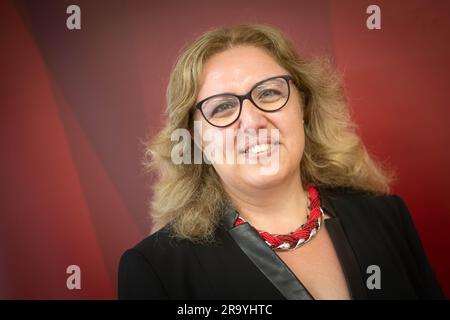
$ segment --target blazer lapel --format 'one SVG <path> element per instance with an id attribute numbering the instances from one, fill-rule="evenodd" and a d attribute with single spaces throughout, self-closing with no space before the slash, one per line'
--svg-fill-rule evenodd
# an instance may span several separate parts
<path id="1" fill-rule="evenodd" d="M 359 262 L 357 260 L 352 247 L 345 232 L 338 215 L 339 211 L 336 207 L 333 194 L 328 191 L 324 188 L 318 188 L 322 208 L 332 219 L 326 219 L 325 223 L 324 223 L 331 239 L 339 260 L 346 279 L 347 285 L 352 299 L 367 299 L 368 297 Z"/>
<path id="2" fill-rule="evenodd" d="M 267 245 L 254 228 L 247 222 L 235 227 L 234 224 L 239 214 L 230 206 L 227 205 L 223 225 L 230 235 L 246 255 L 283 295 L 286 299 L 293 300 L 312 300 L 313 298 L 301 282 L 290 270 L 285 264 Z"/>
<path id="3" fill-rule="evenodd" d="M 254 228 L 246 222 L 236 227 L 234 225 L 239 214 L 230 206 L 226 206 L 222 222 L 224 228 L 234 240 L 245 254 L 270 281 L 282 294 L 286 299 L 293 300 L 310 300 L 314 299 L 302 283 L 282 260 L 267 245 Z M 352 299 L 367 299 L 367 293 L 362 276 L 361 269 L 338 216 L 338 211 L 333 201 L 333 194 L 327 191 L 327 189 L 318 187 L 322 210 L 332 218 L 326 220 L 325 226 L 329 234 L 343 270 Z"/>

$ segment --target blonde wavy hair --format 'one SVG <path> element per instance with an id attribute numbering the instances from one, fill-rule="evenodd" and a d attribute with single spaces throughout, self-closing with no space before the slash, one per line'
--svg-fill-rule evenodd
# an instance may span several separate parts
<path id="1" fill-rule="evenodd" d="M 199 81 L 205 62 L 215 54 L 237 46 L 248 45 L 263 49 L 291 74 L 296 84 L 301 84 L 305 96 L 304 103 L 299 103 L 303 107 L 305 138 L 304 152 L 300 164 L 301 179 L 304 186 L 310 183 L 325 187 L 345 187 L 375 193 L 388 193 L 390 184 L 394 176 L 368 153 L 358 133 L 358 128 L 352 120 L 347 104 L 340 75 L 335 71 L 328 57 L 300 57 L 287 37 L 277 29 L 266 25 L 254 24 L 243 24 L 229 27 L 222 27 L 206 32 L 183 50 L 172 69 L 167 90 L 167 104 L 165 126 L 156 136 L 147 139 L 145 143 L 144 167 L 149 172 L 157 173 L 153 186 L 153 196 L 150 203 L 150 209 L 154 232 L 165 226 L 169 226 L 173 236 L 195 242 L 209 242 L 221 218 L 223 206 L 229 204 L 229 200 L 212 165 L 204 164 L 189 164 L 175 165 L 171 159 L 172 148 L 179 142 L 170 140 L 173 130 L 181 128 L 192 130 L 191 109 L 195 102 L 199 91 Z"/>

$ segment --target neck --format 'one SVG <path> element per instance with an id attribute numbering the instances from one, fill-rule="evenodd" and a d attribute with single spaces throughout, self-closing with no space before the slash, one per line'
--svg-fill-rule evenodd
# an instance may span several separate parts
<path id="1" fill-rule="evenodd" d="M 243 219 L 249 222 L 252 226 L 261 231 L 266 231 L 275 234 L 286 234 L 295 230 L 307 221 L 307 204 L 308 194 L 303 188 L 299 173 L 292 175 L 292 178 L 288 179 L 281 184 L 271 188 L 244 190 L 240 189 L 238 190 L 231 187 L 226 188 L 227 193 L 231 199 L 235 208 Z"/>

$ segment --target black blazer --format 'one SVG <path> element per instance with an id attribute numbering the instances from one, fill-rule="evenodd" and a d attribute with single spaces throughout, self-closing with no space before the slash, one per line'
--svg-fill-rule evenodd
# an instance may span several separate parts
<path id="1" fill-rule="evenodd" d="M 142 241 L 133 248 L 126 251 L 121 257 L 118 275 L 118 299 L 314 299 L 301 282 L 288 267 L 265 243 L 254 228 L 247 223 L 233 228 L 238 213 L 228 206 L 221 224 L 215 232 L 216 243 L 211 245 L 198 245 L 186 240 L 175 240 L 169 237 L 169 229 L 165 227 Z M 443 294 L 429 264 L 407 208 L 402 199 L 396 195 L 376 195 L 344 188 L 322 188 L 318 187 L 323 210 L 333 218 L 326 219 L 324 224 L 328 231 L 342 266 L 352 299 L 443 299 Z M 373 271 L 367 270 L 373 264 L 380 268 L 380 289 L 369 289 L 366 283 Z"/>

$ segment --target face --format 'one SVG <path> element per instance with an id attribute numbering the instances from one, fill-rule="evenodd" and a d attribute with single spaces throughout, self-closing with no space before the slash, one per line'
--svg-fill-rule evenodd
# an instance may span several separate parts
<path id="1" fill-rule="evenodd" d="M 292 81 L 288 81 L 290 92 L 288 102 L 279 110 L 272 112 L 266 112 L 257 108 L 249 99 L 244 100 L 239 118 L 230 126 L 223 128 L 215 127 L 206 121 L 200 110 L 196 110 L 193 117 L 197 124 L 197 132 L 201 128 L 202 150 L 221 150 L 224 162 L 211 163 L 220 177 L 226 190 L 230 188 L 240 191 L 272 187 L 296 175 L 300 175 L 299 167 L 304 147 L 304 139 L 302 105 L 302 100 L 299 92 Z M 262 49 L 250 46 L 239 46 L 217 54 L 211 57 L 204 66 L 200 81 L 200 87 L 197 102 L 214 95 L 225 93 L 233 93 L 237 95 L 247 94 L 258 82 L 275 76 L 289 75 L 288 71 L 280 66 L 271 56 Z M 244 141 L 238 137 L 245 137 Z"/>

